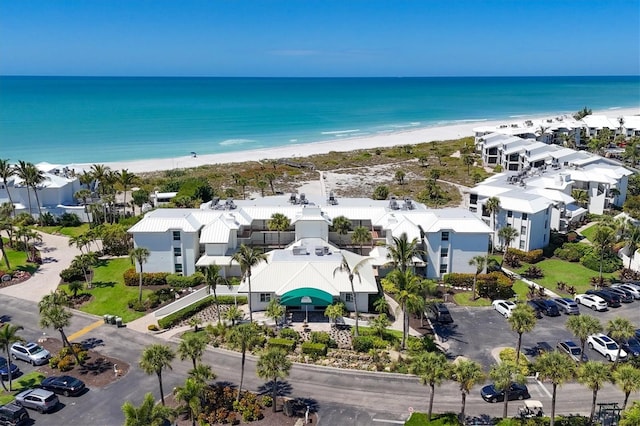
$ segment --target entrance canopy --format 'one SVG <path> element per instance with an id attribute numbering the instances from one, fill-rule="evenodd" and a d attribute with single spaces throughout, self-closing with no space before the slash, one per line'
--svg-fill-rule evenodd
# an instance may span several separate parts
<path id="1" fill-rule="evenodd" d="M 327 306 L 333 303 L 333 296 L 325 291 L 314 288 L 299 288 L 287 292 L 282 295 L 280 299 L 280 304 L 284 306 L 300 306 L 304 304 L 319 306 Z"/>

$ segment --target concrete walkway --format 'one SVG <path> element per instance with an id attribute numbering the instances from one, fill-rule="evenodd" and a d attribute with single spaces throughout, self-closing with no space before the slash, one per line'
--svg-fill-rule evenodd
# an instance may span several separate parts
<path id="1" fill-rule="evenodd" d="M 39 232 L 42 238 L 42 242 L 36 245 L 40 251 L 43 262 L 33 276 L 25 282 L 0 289 L 0 295 L 6 295 L 35 302 L 39 302 L 44 296 L 55 290 L 60 282 L 60 272 L 64 269 L 68 268 L 75 256 L 79 255 L 80 251 L 75 247 L 69 247 L 69 238 L 65 236 L 60 236 Z"/>

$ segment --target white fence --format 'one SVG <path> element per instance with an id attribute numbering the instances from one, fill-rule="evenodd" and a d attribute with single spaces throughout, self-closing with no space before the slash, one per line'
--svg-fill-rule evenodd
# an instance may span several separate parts
<path id="1" fill-rule="evenodd" d="M 207 286 L 204 287 L 178 299 L 174 302 L 161 308 L 154 312 L 154 316 L 157 318 L 166 316 L 201 300 L 211 295 Z M 231 288 L 224 286 L 218 286 L 216 290 L 216 295 L 230 295 L 237 296 L 238 285 Z"/>

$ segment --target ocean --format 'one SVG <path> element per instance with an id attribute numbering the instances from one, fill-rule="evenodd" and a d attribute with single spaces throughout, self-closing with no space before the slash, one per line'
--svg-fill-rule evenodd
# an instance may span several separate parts
<path id="1" fill-rule="evenodd" d="M 238 152 L 241 161 L 241 151 L 384 133 L 468 121 L 503 119 L 533 115 L 572 113 L 586 106 L 594 110 L 613 109 L 640 106 L 640 76 L 613 77 L 361 78 L 199 78 L 23 77 L 1 76 L 0 81 L 0 157 L 16 161 L 63 163 L 98 163 L 155 158 L 168 158 L 188 155 L 192 152 L 207 154 Z"/>

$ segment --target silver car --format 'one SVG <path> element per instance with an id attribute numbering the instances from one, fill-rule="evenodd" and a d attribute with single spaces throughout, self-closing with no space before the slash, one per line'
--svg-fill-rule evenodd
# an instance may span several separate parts
<path id="1" fill-rule="evenodd" d="M 17 394 L 15 397 L 17 403 L 24 407 L 36 410 L 43 413 L 53 410 L 58 405 L 59 401 L 57 395 L 50 391 L 42 389 L 30 389 Z"/>
<path id="2" fill-rule="evenodd" d="M 563 312 L 568 315 L 579 315 L 580 313 L 578 304 L 574 300 L 567 298 L 554 298 L 553 301 L 561 312 Z"/>
<path id="3" fill-rule="evenodd" d="M 25 343 L 16 342 L 12 345 L 10 349 L 11 356 L 15 359 L 19 359 L 30 363 L 33 365 L 41 365 L 47 363 L 51 356 L 51 354 L 45 349 L 33 342 Z"/>

